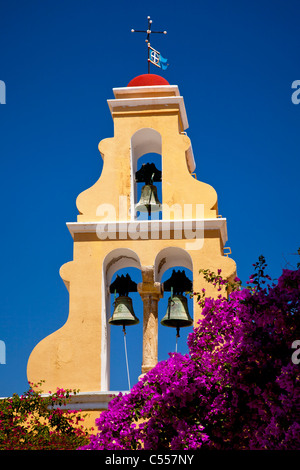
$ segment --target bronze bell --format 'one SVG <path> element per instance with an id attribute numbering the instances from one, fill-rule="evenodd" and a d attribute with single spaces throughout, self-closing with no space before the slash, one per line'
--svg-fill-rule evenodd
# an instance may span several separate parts
<path id="1" fill-rule="evenodd" d="M 122 273 L 121 277 L 117 275 L 115 280 L 110 286 L 110 293 L 114 293 L 115 297 L 114 306 L 114 311 L 111 317 L 108 322 L 112 325 L 122 325 L 125 334 L 125 326 L 138 324 L 139 322 L 138 318 L 134 314 L 132 303 L 132 299 L 128 296 L 129 292 L 137 292 L 137 283 L 131 280 L 130 276 L 127 273 L 125 277 Z M 120 295 L 116 298 L 117 293 Z"/>
<path id="2" fill-rule="evenodd" d="M 155 163 L 148 163 L 142 165 L 141 169 L 136 172 L 135 177 L 135 181 L 138 183 L 142 183 L 146 184 L 141 188 L 141 197 L 139 201 L 136 206 L 136 211 L 145 212 L 149 215 L 153 212 L 157 212 L 162 210 L 161 204 L 158 198 L 157 193 L 157 189 L 153 182 L 161 182 L 162 172 L 156 168 Z"/>
<path id="3" fill-rule="evenodd" d="M 158 198 L 157 193 L 157 189 L 155 185 L 149 184 L 147 184 L 142 187 L 140 200 L 135 207 L 136 211 L 145 212 L 149 214 L 162 210 L 161 204 Z"/>
<path id="4" fill-rule="evenodd" d="M 183 294 L 183 292 L 192 291 L 192 282 L 187 277 L 184 271 L 177 271 L 173 270 L 170 278 L 164 282 L 164 291 L 171 291 L 171 295 L 168 301 L 167 313 L 160 322 L 164 326 L 172 327 L 177 329 L 177 337 L 179 337 L 179 328 L 184 327 L 193 326 L 193 321 L 189 313 L 187 299 Z"/>
<path id="5" fill-rule="evenodd" d="M 175 295 L 170 297 L 168 301 L 167 313 L 166 314 L 161 321 L 161 324 L 164 326 L 177 328 L 177 332 L 182 327 L 187 327 L 192 325 L 193 321 L 189 314 L 187 302 L 187 298 L 183 295 L 179 294 L 180 295 Z"/>
<path id="6" fill-rule="evenodd" d="M 124 327 L 126 326 L 138 324 L 139 320 L 135 315 L 133 310 L 132 301 L 131 297 L 125 296 L 120 296 L 115 299 L 114 305 L 114 312 L 109 320 L 109 324 L 114 325 L 120 325 Z"/>

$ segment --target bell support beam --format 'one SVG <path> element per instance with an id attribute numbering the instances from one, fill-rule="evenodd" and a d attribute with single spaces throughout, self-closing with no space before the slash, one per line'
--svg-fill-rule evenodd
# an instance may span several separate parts
<path id="1" fill-rule="evenodd" d="M 142 271 L 143 282 L 138 285 L 138 291 L 143 301 L 143 347 L 142 370 L 142 374 L 146 373 L 156 365 L 158 361 L 158 302 L 163 296 L 163 289 L 161 283 L 154 282 L 154 266 L 144 267 L 143 266 Z"/>

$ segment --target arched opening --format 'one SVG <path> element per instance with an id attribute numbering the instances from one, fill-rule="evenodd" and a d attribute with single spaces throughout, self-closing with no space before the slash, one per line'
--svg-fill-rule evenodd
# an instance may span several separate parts
<path id="1" fill-rule="evenodd" d="M 141 298 L 137 291 L 128 293 L 128 295 L 132 302 L 132 306 L 135 317 L 139 320 L 139 324 L 130 325 L 125 327 L 125 336 L 122 325 L 110 324 L 110 390 L 128 390 L 136 383 L 141 372 L 143 332 L 143 306 Z M 129 275 L 131 280 L 137 284 L 142 281 L 141 272 L 138 268 L 123 268 L 114 273 L 112 280 L 112 284 L 118 277 Z M 118 298 L 111 292 L 110 299 L 110 304 L 111 318 L 113 318 L 114 312 L 115 302 Z"/>
<path id="2" fill-rule="evenodd" d="M 168 358 L 168 353 L 176 351 L 185 355 L 188 351 L 187 342 L 188 335 L 192 330 L 192 325 L 188 327 L 180 327 L 180 337 L 176 338 L 177 331 L 175 327 L 167 327 L 162 325 L 161 321 L 165 316 L 168 310 L 168 303 L 172 293 L 169 291 L 165 291 L 163 297 L 160 301 L 158 307 L 158 360 L 160 361 Z M 172 276 L 173 272 L 180 273 L 184 272 L 185 276 L 193 283 L 193 269 L 192 260 L 189 254 L 184 250 L 177 247 L 169 247 L 164 249 L 157 255 L 155 263 L 155 280 L 164 284 Z M 186 295 L 186 304 L 189 315 L 193 320 L 193 299 L 188 295 Z"/>
<path id="3" fill-rule="evenodd" d="M 101 390 L 128 390 L 128 383 L 127 366 L 125 353 L 124 336 L 122 326 L 108 323 L 113 314 L 115 297 L 114 293 L 110 293 L 110 286 L 115 281 L 116 277 L 128 274 L 136 284 L 142 281 L 140 260 L 133 250 L 123 248 L 119 248 L 109 253 L 104 260 L 103 267 L 102 297 L 103 301 L 102 306 L 102 348 L 101 353 L 102 362 L 101 380 Z M 139 324 L 126 327 L 126 346 L 131 386 L 136 383 L 141 372 L 142 348 L 143 312 L 143 307 L 140 295 L 136 292 L 130 292 L 129 295 L 132 300 L 133 307 L 135 314 L 139 319 Z"/>
<path id="4" fill-rule="evenodd" d="M 172 352 L 178 352 L 185 355 L 188 352 L 187 339 L 192 330 L 192 326 L 180 327 L 179 336 L 177 339 L 177 331 L 175 327 L 166 327 L 161 324 L 162 319 L 166 317 L 169 299 L 171 299 L 171 292 L 164 291 L 164 296 L 160 301 L 158 307 L 158 361 L 164 360 L 168 358 L 168 354 Z M 175 266 L 167 270 L 166 270 L 162 277 L 161 282 L 167 281 L 172 275 L 173 271 L 180 272 L 184 271 L 187 278 L 191 281 L 193 280 L 192 271 L 181 266 Z M 193 320 L 193 299 L 188 295 L 186 295 L 186 305 L 190 316 Z"/>
<path id="5" fill-rule="evenodd" d="M 162 218 L 161 208 L 159 203 L 162 203 L 162 190 L 161 186 L 162 164 L 162 141 L 160 133 L 151 128 L 144 128 L 139 130 L 132 136 L 131 143 L 131 218 L 136 220 L 158 220 Z M 148 177 L 144 178 L 146 172 Z M 144 203 L 147 199 L 148 204 Z M 142 168 L 147 171 L 142 171 Z"/>

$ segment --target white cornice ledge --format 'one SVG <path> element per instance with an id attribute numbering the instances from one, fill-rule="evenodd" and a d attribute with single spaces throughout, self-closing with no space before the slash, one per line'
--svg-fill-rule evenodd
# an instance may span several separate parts
<path id="1" fill-rule="evenodd" d="M 184 101 L 182 96 L 164 96 L 160 97 L 123 98 L 119 99 L 107 100 L 107 101 L 111 114 L 113 114 L 115 108 L 127 108 L 144 106 L 148 107 L 157 106 L 165 107 L 169 105 L 174 105 L 174 104 L 179 106 L 182 123 L 184 130 L 189 127 L 188 122 Z"/>
<path id="2" fill-rule="evenodd" d="M 195 219 L 191 220 L 187 219 L 175 220 L 144 220 L 140 221 L 136 220 L 130 221 L 102 221 L 80 222 L 67 222 L 66 224 L 73 238 L 76 233 L 99 233 L 99 231 L 105 232 L 107 238 L 114 238 L 110 235 L 117 234 L 122 234 L 121 239 L 126 239 L 125 234 L 136 233 L 146 234 L 144 232 L 149 232 L 149 240 L 154 232 L 159 234 L 168 230 L 170 231 L 184 229 L 190 230 L 195 232 L 195 238 L 197 238 L 197 229 L 199 229 L 200 236 L 206 236 L 201 232 L 208 230 L 219 230 L 224 246 L 227 240 L 227 222 L 226 218 L 212 218 L 208 219 Z M 147 239 L 143 235 L 140 239 Z"/>
<path id="3" fill-rule="evenodd" d="M 84 411 L 87 410 L 104 410 L 108 408 L 108 403 L 116 396 L 120 393 L 120 391 L 92 391 L 90 392 L 79 392 L 75 395 L 76 394 L 71 394 L 66 405 L 55 405 L 54 408 L 73 410 L 79 411 L 80 410 Z M 46 393 L 40 395 L 43 397 L 48 397 L 51 395 Z M 121 391 L 122 395 L 130 393 L 128 391 Z M 8 398 L 6 397 L 0 397 L 0 401 Z"/>
<path id="4" fill-rule="evenodd" d="M 61 406 L 56 406 L 53 408 L 58 408 L 78 411 L 79 410 L 85 411 L 86 410 L 106 410 L 108 407 L 108 403 L 116 396 L 121 392 L 119 391 L 93 391 L 89 392 L 80 392 L 75 395 L 71 395 L 68 400 L 68 404 Z M 128 394 L 130 391 L 122 391 L 121 394 Z M 41 396 L 48 396 L 48 394 L 44 394 Z"/>
<path id="5" fill-rule="evenodd" d="M 122 96 L 143 94 L 166 93 L 172 93 L 176 96 L 180 96 L 179 89 L 177 85 L 154 85 L 150 86 L 146 86 L 128 87 L 119 87 L 113 88 L 113 92 L 116 99 Z"/>

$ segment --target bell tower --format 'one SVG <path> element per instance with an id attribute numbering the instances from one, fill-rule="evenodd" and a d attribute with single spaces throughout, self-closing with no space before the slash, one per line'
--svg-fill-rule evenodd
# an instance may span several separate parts
<path id="1" fill-rule="evenodd" d="M 195 162 L 191 141 L 187 135 L 188 121 L 184 101 L 177 85 L 171 85 L 159 75 L 147 74 L 134 78 L 127 86 L 113 89 L 114 98 L 107 101 L 114 125 L 114 136 L 103 140 L 98 144 L 103 163 L 102 174 L 96 183 L 79 195 L 76 202 L 78 210 L 77 221 L 66 223 L 74 243 L 73 260 L 61 266 L 60 274 L 69 292 L 69 315 L 65 325 L 41 341 L 32 352 L 28 364 L 28 379 L 33 382 L 45 379 L 47 390 L 56 390 L 56 387 L 75 388 L 87 396 L 105 395 L 110 389 L 109 381 L 110 331 L 117 319 L 110 310 L 110 299 L 113 294 L 128 297 L 128 290 L 136 288 L 143 302 L 143 311 L 137 315 L 143 324 L 143 348 L 135 353 L 141 362 L 141 373 L 148 372 L 158 361 L 158 305 L 161 298 L 168 293 L 174 301 L 182 296 L 182 292 L 169 283 L 163 289 L 162 276 L 168 269 L 179 266 L 191 271 L 193 276 L 192 287 L 194 291 L 199 291 L 205 286 L 198 270 L 208 268 L 216 272 L 220 268 L 224 277 L 231 278 L 235 276 L 236 264 L 224 251 L 227 238 L 226 219 L 218 214 L 217 194 L 213 187 L 197 179 L 195 173 Z M 112 282 L 113 276 L 119 269 L 133 267 L 140 270 L 142 282 L 123 290 Z M 161 155 L 161 170 L 150 162 L 138 170 L 138 159 L 149 153 Z M 186 321 L 196 324 L 202 313 L 195 300 L 193 320 L 188 314 Z M 215 296 L 219 294 L 211 286 L 205 285 L 209 295 Z M 134 316 L 128 303 L 118 301 L 129 310 L 126 314 Z M 168 317 L 164 319 L 164 325 L 178 327 L 175 323 L 171 324 Z M 156 185 L 161 185 L 161 196 L 156 191 Z M 144 187 L 138 197 L 138 184 Z"/>

